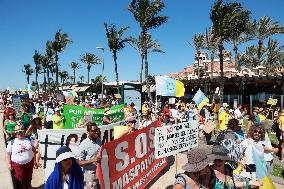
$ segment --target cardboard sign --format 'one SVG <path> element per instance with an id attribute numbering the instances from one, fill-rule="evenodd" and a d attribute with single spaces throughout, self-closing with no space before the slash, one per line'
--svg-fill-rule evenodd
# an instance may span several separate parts
<path id="1" fill-rule="evenodd" d="M 128 135 L 122 137 L 116 140 L 109 142 L 102 146 L 101 151 L 102 157 L 101 162 L 98 166 L 97 173 L 102 189 L 125 189 L 123 188 L 140 189 L 144 188 L 167 164 L 166 158 L 155 159 L 154 152 L 154 136 L 156 127 L 160 126 L 160 122 L 154 122 L 154 123 L 145 128 L 136 131 Z"/>
<path id="2" fill-rule="evenodd" d="M 13 106 L 17 114 L 19 114 L 22 110 L 22 101 L 20 96 L 14 96 L 13 98 L 12 96 Z"/>
<path id="3" fill-rule="evenodd" d="M 174 155 L 180 152 L 189 150 L 198 146 L 198 121 L 194 120 L 189 122 L 173 125 L 169 125 L 157 128 L 156 127 L 155 134 L 155 158 L 159 158 L 166 157 L 172 155 Z"/>
<path id="4" fill-rule="evenodd" d="M 274 99 L 270 98 L 269 99 L 267 102 L 267 104 L 272 105 L 276 105 L 278 101 L 278 99 Z"/>
<path id="5" fill-rule="evenodd" d="M 213 131 L 215 127 L 215 124 L 210 120 L 206 122 L 202 129 L 205 133 L 209 133 Z"/>
<path id="6" fill-rule="evenodd" d="M 84 115 L 88 114 L 93 116 L 92 117 L 92 121 L 96 123 L 98 125 L 102 125 L 104 111 L 106 110 L 102 109 L 97 109 L 87 108 L 79 106 L 68 105 L 64 105 L 63 109 L 63 113 L 65 120 L 65 126 L 63 126 L 67 129 L 77 128 L 79 123 L 83 123 Z M 109 116 L 112 121 L 114 119 L 118 121 L 124 120 L 124 114 L 122 110 L 124 106 L 125 105 L 118 105 L 110 108 L 110 114 Z"/>

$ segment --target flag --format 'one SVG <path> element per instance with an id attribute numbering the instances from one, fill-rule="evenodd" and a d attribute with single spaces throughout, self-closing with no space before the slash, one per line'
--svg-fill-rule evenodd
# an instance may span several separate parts
<path id="1" fill-rule="evenodd" d="M 192 100 L 195 102 L 198 107 L 199 110 L 201 110 L 203 106 L 207 105 L 209 103 L 209 99 L 205 96 L 203 92 L 199 89 L 194 96 Z"/>
<path id="2" fill-rule="evenodd" d="M 155 77 L 156 87 L 156 95 L 167 96 L 174 96 L 179 97 L 184 96 L 185 88 L 184 89 L 184 84 L 178 80 L 171 78 L 163 76 L 157 76 Z"/>
<path id="3" fill-rule="evenodd" d="M 184 85 L 181 81 L 177 80 L 176 81 L 176 97 L 180 97 L 184 96 L 185 90 Z"/>
<path id="4" fill-rule="evenodd" d="M 264 185 L 258 188 L 261 189 L 275 189 L 275 187 L 274 185 L 268 176 L 267 170 L 266 167 L 266 163 L 264 159 L 264 151 L 258 150 L 254 145 L 250 145 L 252 148 L 252 154 L 253 162 L 255 163 L 256 167 L 256 176 L 263 184 Z"/>

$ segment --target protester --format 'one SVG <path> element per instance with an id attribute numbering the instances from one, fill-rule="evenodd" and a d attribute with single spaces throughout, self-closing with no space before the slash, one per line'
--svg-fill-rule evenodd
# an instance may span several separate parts
<path id="1" fill-rule="evenodd" d="M 164 123 L 167 125 L 170 121 L 171 114 L 170 111 L 169 106 L 170 105 L 166 104 L 163 109 Z"/>
<path id="2" fill-rule="evenodd" d="M 44 116 L 45 128 L 48 129 L 52 129 L 53 127 L 53 123 L 52 119 L 54 112 L 53 106 L 52 102 L 48 102 L 46 105 L 46 107 L 44 109 Z"/>
<path id="3" fill-rule="evenodd" d="M 254 163 L 253 153 L 249 147 L 249 145 L 251 145 L 263 153 L 268 153 L 272 152 L 273 153 L 277 153 L 279 149 L 278 148 L 268 147 L 266 145 L 264 141 L 265 139 L 265 132 L 263 126 L 256 125 L 251 127 L 249 132 L 248 134 L 248 138 L 244 140 L 241 144 L 243 146 L 247 147 L 247 149 L 245 151 L 245 158 L 246 162 L 245 163 L 247 167 L 252 168 L 250 167 L 255 167 L 255 161 Z M 269 171 L 271 164 L 272 166 L 272 160 L 268 160 L 266 163 L 268 169 Z"/>
<path id="4" fill-rule="evenodd" d="M 228 121 L 229 114 L 229 110 L 228 107 L 229 107 L 227 103 L 223 103 L 223 110 L 224 111 L 220 112 L 219 118 L 220 126 L 220 130 L 222 131 L 226 129 L 226 125 Z"/>
<path id="5" fill-rule="evenodd" d="M 253 179 L 253 180 L 238 181 L 234 179 L 233 170 L 231 166 L 227 163 L 232 159 L 226 155 L 230 152 L 224 147 L 220 145 L 215 145 L 217 146 L 213 146 L 211 155 L 209 155 L 210 159 L 214 159 L 213 164 L 211 167 L 213 169 L 214 173 L 214 179 L 212 187 L 215 189 L 232 189 L 244 187 L 248 188 L 248 186 L 254 187 L 257 186 L 261 186 L 262 183 Z"/>
<path id="6" fill-rule="evenodd" d="M 105 108 L 103 119 L 103 125 L 107 125 L 112 123 L 112 120 L 110 118 L 110 110 L 107 106 L 107 108 Z"/>
<path id="7" fill-rule="evenodd" d="M 253 112 L 253 113 L 255 117 L 255 124 L 260 124 L 259 110 L 259 108 L 258 107 L 254 107 Z"/>
<path id="8" fill-rule="evenodd" d="M 39 142 L 38 139 L 38 133 L 37 133 L 42 127 L 41 119 L 39 118 L 37 114 L 35 114 L 32 119 L 30 127 L 27 129 L 25 135 L 30 137 Z M 41 167 L 40 160 L 41 156 L 40 154 L 39 145 L 38 145 L 36 146 L 35 147 L 36 151 L 35 152 L 35 159 L 34 168 L 37 169 L 39 167 Z"/>
<path id="9" fill-rule="evenodd" d="M 9 118 L 5 120 L 4 125 L 4 130 L 3 130 L 5 135 L 7 139 L 8 140 L 12 139 L 14 136 L 14 134 L 15 128 L 17 124 L 15 116 L 15 113 L 14 112 L 10 112 L 8 117 Z"/>
<path id="10" fill-rule="evenodd" d="M 31 187 L 31 182 L 32 178 L 33 168 L 34 160 L 33 162 L 35 147 L 33 147 L 37 145 L 34 140 L 25 137 L 25 131 L 23 127 L 19 124 L 15 127 L 16 138 L 13 140 L 9 141 L 6 150 L 6 159 L 8 167 L 12 172 L 12 174 L 15 180 L 15 185 L 17 189 L 26 189 Z"/>
<path id="11" fill-rule="evenodd" d="M 32 117 L 32 114 L 30 112 L 30 108 L 28 104 L 24 104 L 23 106 L 23 110 L 24 111 L 20 112 L 20 119 L 22 126 L 23 124 L 24 129 L 27 129 L 30 125 Z"/>
<path id="12" fill-rule="evenodd" d="M 195 148 L 187 152 L 187 154 L 188 162 L 184 165 L 182 167 L 185 172 L 177 174 L 176 177 L 175 183 L 173 185 L 173 189 L 189 189 L 202 188 L 206 188 L 212 186 L 212 181 L 213 179 L 212 174 L 213 176 L 212 171 L 209 167 L 209 165 L 212 161 L 206 154 L 204 150 L 197 148 Z"/>
<path id="13" fill-rule="evenodd" d="M 64 129 L 64 119 L 63 114 L 62 116 L 59 108 L 56 108 L 55 111 L 54 115 L 52 117 L 53 125 L 53 129 Z"/>
<path id="14" fill-rule="evenodd" d="M 194 106 L 191 102 L 188 107 L 187 114 L 187 121 L 197 120 L 196 119 L 196 115 L 194 110 Z"/>
<path id="15" fill-rule="evenodd" d="M 84 189 L 84 176 L 81 167 L 78 165 L 70 148 L 66 146 L 61 146 L 56 152 L 56 161 L 55 165 L 54 170 L 48 178 L 44 188 L 47 189 Z"/>
<path id="16" fill-rule="evenodd" d="M 121 134 L 117 137 L 119 138 L 123 136 L 127 135 L 137 130 L 136 126 L 135 125 L 137 121 L 135 120 L 137 119 L 131 118 L 127 121 L 127 129 L 120 133 Z"/>
<path id="17" fill-rule="evenodd" d="M 281 158 L 281 162 L 284 163 L 284 110 L 282 110 L 278 120 L 278 125 L 280 130 L 280 134 L 279 138 L 282 145 Z"/>
<path id="18" fill-rule="evenodd" d="M 96 163 L 100 161 L 100 157 L 98 155 L 100 148 L 101 144 L 100 137 L 100 130 L 97 126 L 96 123 L 92 123 L 90 121 L 87 125 L 87 138 L 81 142 L 74 152 L 74 156 L 79 166 L 83 167 L 84 174 L 84 178 L 85 186 L 92 188 L 96 186 L 98 184 L 98 180 L 96 177 Z"/>

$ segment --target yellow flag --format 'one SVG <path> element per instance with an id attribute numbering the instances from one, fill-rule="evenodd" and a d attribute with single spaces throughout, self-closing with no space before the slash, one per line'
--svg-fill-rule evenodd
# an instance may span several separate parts
<path id="1" fill-rule="evenodd" d="M 184 96 L 185 90 L 184 85 L 181 81 L 177 80 L 176 81 L 176 97 L 180 97 Z"/>

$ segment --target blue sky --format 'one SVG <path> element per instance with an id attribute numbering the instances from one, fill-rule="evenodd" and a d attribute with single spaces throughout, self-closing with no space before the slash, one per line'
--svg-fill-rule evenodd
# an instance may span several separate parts
<path id="1" fill-rule="evenodd" d="M 105 56 L 105 73 L 108 81 L 115 81 L 114 65 L 112 57 L 107 45 L 103 23 L 113 23 L 120 27 L 125 25 L 130 27 L 125 36 L 138 36 L 140 30 L 138 25 L 127 8 L 131 0 L 83 0 L 85 1 L 71 0 L 0 0 L 0 90 L 8 87 L 15 88 L 23 88 L 26 84 L 26 79 L 25 74 L 21 71 L 24 64 L 30 64 L 34 67 L 33 58 L 34 50 L 38 50 L 43 54 L 45 51 L 45 42 L 48 40 L 53 40 L 55 33 L 60 29 L 67 33 L 73 41 L 73 44 L 69 45 L 64 52 L 59 55 L 59 60 L 62 70 L 66 70 L 71 73 L 69 65 L 72 61 L 79 61 L 80 55 L 89 51 L 101 57 L 101 53 L 95 47 L 102 46 L 106 47 Z M 170 17 L 167 23 L 156 29 L 150 31 L 155 39 L 157 39 L 166 53 L 165 54 L 153 53 L 149 55 L 150 73 L 157 75 L 180 71 L 194 61 L 194 49 L 190 46 L 188 46 L 187 41 L 191 41 L 195 33 L 203 33 L 206 27 L 211 25 L 209 14 L 213 1 L 209 0 L 165 0 L 166 7 L 162 14 Z M 240 2 L 248 9 L 252 11 L 252 17 L 257 19 L 265 15 L 269 16 L 274 20 L 278 20 L 284 26 L 284 15 L 283 10 L 284 4 L 284 0 L 241 0 Z M 140 56 L 132 47 L 128 46 L 118 54 L 118 67 L 120 80 L 139 80 Z M 101 73 L 101 65 L 97 65 L 92 68 L 90 76 L 93 78 Z M 77 76 L 84 75 L 85 79 L 87 78 L 86 66 L 81 62 L 81 69 L 78 71 Z M 275 37 L 283 44 L 284 40 L 283 35 Z M 33 74 L 32 79 L 36 78 Z M 227 45 L 229 49 L 231 45 Z"/>

